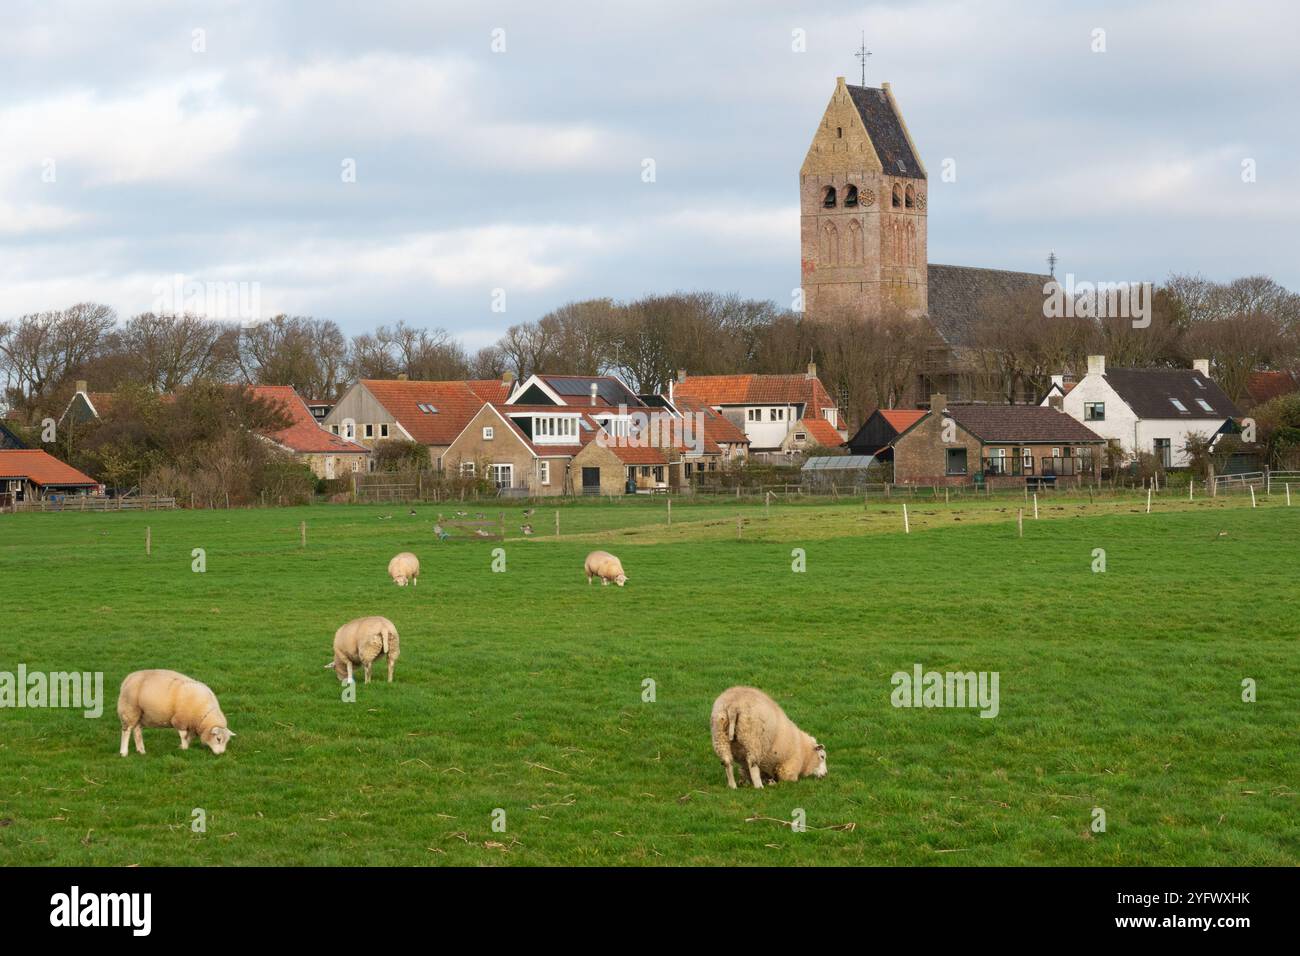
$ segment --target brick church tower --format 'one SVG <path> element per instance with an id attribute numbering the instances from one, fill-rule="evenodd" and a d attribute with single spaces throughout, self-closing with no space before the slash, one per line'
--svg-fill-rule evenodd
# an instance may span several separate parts
<path id="1" fill-rule="evenodd" d="M 800 171 L 802 285 L 808 318 L 830 320 L 844 316 L 869 317 L 897 311 L 916 317 L 927 312 L 927 178 L 918 151 L 907 130 L 888 83 L 879 88 L 849 86 L 840 76 Z"/>

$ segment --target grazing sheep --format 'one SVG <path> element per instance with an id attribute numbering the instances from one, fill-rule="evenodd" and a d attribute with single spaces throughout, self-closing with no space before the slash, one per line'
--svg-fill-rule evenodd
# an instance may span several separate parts
<path id="1" fill-rule="evenodd" d="M 815 738 L 799 729 L 770 697 L 755 688 L 739 686 L 724 691 L 714 703 L 711 715 L 712 746 L 725 767 L 729 788 L 736 788 L 732 761 L 741 763 L 748 771 L 753 788 L 762 788 L 764 776 L 773 781 L 792 782 L 804 776 L 824 777 L 827 773 L 826 750 Z"/>
<path id="2" fill-rule="evenodd" d="M 388 573 L 398 586 L 405 586 L 409 580 L 412 586 L 418 585 L 418 578 L 420 570 L 418 558 L 413 554 L 406 551 L 393 557 L 390 561 L 388 567 Z"/>
<path id="3" fill-rule="evenodd" d="M 180 733 L 181 749 L 188 749 L 191 737 L 195 736 L 215 754 L 223 753 L 230 739 L 237 735 L 227 728 L 227 721 L 213 692 L 204 684 L 172 670 L 152 669 L 133 672 L 124 679 L 120 690 L 117 707 L 122 729 L 120 756 L 127 756 L 129 739 L 133 732 L 137 753 L 144 754 L 142 727 L 172 727 Z"/>
<path id="4" fill-rule="evenodd" d="M 351 684 L 354 680 L 353 667 L 358 664 L 363 667 L 365 683 L 370 683 L 373 662 L 381 655 L 387 657 L 388 671 L 388 682 L 392 683 L 396 661 L 400 655 L 399 636 L 392 622 L 381 616 L 371 616 L 353 620 L 338 629 L 334 638 L 334 659 L 324 667 L 333 668 L 340 681 Z"/>
<path id="5" fill-rule="evenodd" d="M 618 558 L 605 551 L 594 551 L 587 556 L 584 566 L 584 572 L 590 585 L 594 577 L 600 577 L 602 581 L 602 586 L 607 586 L 612 580 L 621 588 L 628 579 Z"/>

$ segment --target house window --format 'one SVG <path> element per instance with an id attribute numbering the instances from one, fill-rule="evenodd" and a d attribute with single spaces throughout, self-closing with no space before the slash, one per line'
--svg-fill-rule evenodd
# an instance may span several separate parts
<path id="1" fill-rule="evenodd" d="M 390 434 L 389 429 L 390 427 L 388 423 L 382 423 L 380 426 L 380 434 L 381 438 L 388 438 Z"/>
<path id="2" fill-rule="evenodd" d="M 771 408 L 769 411 L 769 421 L 774 422 L 779 421 L 783 421 L 785 417 L 785 408 Z"/>
<path id="3" fill-rule="evenodd" d="M 339 426 L 336 424 L 332 424 L 330 427 L 331 432 L 335 435 L 339 435 Z"/>
<path id="4" fill-rule="evenodd" d="M 375 472 L 377 465 L 376 461 L 372 458 L 367 460 L 367 472 Z"/>
<path id="5" fill-rule="evenodd" d="M 1177 398 L 1170 397 L 1171 404 L 1181 413 L 1187 413 L 1188 411 L 1187 407 Z"/>
<path id="6" fill-rule="evenodd" d="M 1084 403 L 1084 421 L 1105 421 L 1105 407 L 1104 403 Z"/>
<path id="7" fill-rule="evenodd" d="M 374 438 L 374 424 L 366 424 L 363 426 L 364 432 L 364 438 Z"/>
<path id="8" fill-rule="evenodd" d="M 967 449 L 963 448 L 950 448 L 946 450 L 946 461 L 945 474 L 950 476 L 959 475 L 965 475 L 967 472 Z"/>
<path id="9" fill-rule="evenodd" d="M 797 442 L 805 442 L 807 439 L 807 433 L 797 432 L 794 437 Z"/>
<path id="10" fill-rule="evenodd" d="M 1171 446 L 1171 439 L 1167 438 L 1158 438 L 1153 440 L 1153 452 L 1164 468 L 1168 468 L 1172 466 Z"/>
<path id="11" fill-rule="evenodd" d="M 491 464 L 491 477 L 496 488 L 500 489 L 512 487 L 513 475 L 513 464 Z"/>
<path id="12" fill-rule="evenodd" d="M 541 485 L 546 486 L 550 484 L 550 461 L 541 461 L 539 464 L 539 480 Z"/>
<path id="13" fill-rule="evenodd" d="M 350 440 L 356 438 L 355 427 L 355 423 L 349 421 L 344 423 L 344 437 Z"/>
<path id="14" fill-rule="evenodd" d="M 758 408 L 751 408 L 747 410 L 747 420 L 751 422 L 760 422 L 762 419 L 762 409 Z"/>
<path id="15" fill-rule="evenodd" d="M 1213 408 L 1207 401 L 1203 399 L 1197 398 L 1196 401 L 1200 408 L 1207 412 L 1213 412 Z"/>
<path id="16" fill-rule="evenodd" d="M 464 477 L 474 477 L 476 472 L 476 467 L 474 462 L 470 461 L 461 463 L 461 475 Z"/>
<path id="17" fill-rule="evenodd" d="M 493 440 L 494 436 L 494 428 L 491 426 L 484 426 L 482 429 L 482 436 L 484 440 Z"/>

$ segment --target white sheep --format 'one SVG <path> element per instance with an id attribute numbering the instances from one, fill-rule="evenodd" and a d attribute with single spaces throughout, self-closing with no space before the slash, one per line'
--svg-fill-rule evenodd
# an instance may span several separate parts
<path id="1" fill-rule="evenodd" d="M 725 767 L 729 788 L 736 788 L 733 760 L 747 768 L 753 787 L 762 789 L 764 777 L 772 781 L 792 782 L 804 776 L 824 777 L 827 773 L 826 750 L 815 738 L 799 729 L 786 715 L 773 699 L 761 691 L 751 687 L 737 686 L 724 691 L 714 703 L 711 715 L 712 746 Z"/>
<path id="2" fill-rule="evenodd" d="M 594 577 L 600 577 L 602 581 L 602 586 L 607 586 L 612 580 L 621 588 L 628 579 L 618 558 L 605 551 L 594 551 L 585 558 L 584 572 L 590 586 Z"/>
<path id="3" fill-rule="evenodd" d="M 350 621 L 337 630 L 334 639 L 334 658 L 324 667 L 334 669 L 340 681 L 353 683 L 353 665 L 362 665 L 365 683 L 370 683 L 373 662 L 380 656 L 386 656 L 388 667 L 388 683 L 393 681 L 395 663 L 400 655 L 399 636 L 392 622 L 381 616 L 368 616 Z"/>
<path id="4" fill-rule="evenodd" d="M 126 677 L 121 686 L 117 706 L 122 728 L 120 756 L 127 756 L 129 739 L 133 731 L 137 753 L 144 754 L 142 727 L 172 727 L 180 733 L 181 749 L 188 749 L 191 737 L 195 736 L 215 754 L 223 753 L 228 743 L 236 734 L 228 729 L 226 717 L 221 710 L 216 697 L 208 686 L 172 670 L 153 669 L 133 672 Z"/>
<path id="5" fill-rule="evenodd" d="M 397 554 L 391 559 L 388 566 L 388 574 L 398 586 L 405 586 L 408 581 L 414 586 L 418 585 L 419 567 L 419 560 L 414 554 L 407 552 Z"/>

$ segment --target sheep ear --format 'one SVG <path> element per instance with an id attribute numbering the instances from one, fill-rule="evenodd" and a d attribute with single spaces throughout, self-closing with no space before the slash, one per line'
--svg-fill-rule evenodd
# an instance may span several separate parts
<path id="1" fill-rule="evenodd" d="M 227 729 L 227 734 L 232 738 L 238 735 L 234 732 Z"/>

